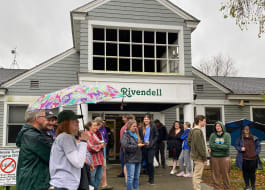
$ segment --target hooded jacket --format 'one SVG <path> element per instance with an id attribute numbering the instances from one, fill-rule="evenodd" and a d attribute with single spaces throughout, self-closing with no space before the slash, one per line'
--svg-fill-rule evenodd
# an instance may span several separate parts
<path id="1" fill-rule="evenodd" d="M 216 128 L 215 126 L 214 128 L 214 132 L 210 135 L 209 144 L 209 145 L 211 149 L 211 156 L 214 157 L 229 157 L 230 154 L 229 149 L 230 151 L 231 141 L 231 137 L 230 135 L 226 130 L 222 122 L 218 121 L 217 121 L 215 125 L 216 126 L 216 124 L 220 124 L 223 130 L 223 133 L 220 135 L 217 134 Z"/>
<path id="2" fill-rule="evenodd" d="M 49 187 L 49 182 L 50 178 L 49 173 L 49 162 L 51 146 L 50 143 L 42 132 L 38 130 L 34 127 L 30 125 L 26 124 L 22 128 L 18 135 L 16 140 L 16 144 L 20 149 L 17 168 L 17 177 L 16 175 L 17 190 L 37 190 L 44 189 Z"/>

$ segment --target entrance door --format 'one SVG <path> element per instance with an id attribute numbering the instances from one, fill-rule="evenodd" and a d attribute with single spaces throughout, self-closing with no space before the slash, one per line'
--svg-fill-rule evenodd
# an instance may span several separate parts
<path id="1" fill-rule="evenodd" d="M 116 143 L 116 120 L 114 119 L 106 119 L 106 126 L 109 127 L 111 132 L 111 136 L 109 138 L 109 142 L 111 145 L 109 148 L 109 159 L 111 160 L 115 160 L 116 158 L 116 146 L 117 148 Z"/>

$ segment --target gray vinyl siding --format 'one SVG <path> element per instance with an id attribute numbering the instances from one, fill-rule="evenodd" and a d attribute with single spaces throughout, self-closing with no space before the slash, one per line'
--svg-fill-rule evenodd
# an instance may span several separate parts
<path id="1" fill-rule="evenodd" d="M 196 75 L 193 75 L 194 79 L 194 91 L 197 95 L 197 99 L 222 99 L 222 100 L 226 99 L 226 94 L 222 91 L 205 80 L 201 78 Z M 197 91 L 196 85 L 203 85 L 203 91 Z"/>
<path id="2" fill-rule="evenodd" d="M 4 102 L 1 101 L 0 104 L 0 146 L 4 145 L 3 144 L 3 128 L 4 114 Z"/>
<path id="3" fill-rule="evenodd" d="M 225 105 L 224 108 L 225 117 L 225 121 L 226 123 L 229 122 L 242 119 L 244 118 L 245 119 L 250 119 L 250 106 L 247 106 L 241 107 L 237 105 Z"/>
<path id="4" fill-rule="evenodd" d="M 78 53 L 75 53 L 47 67 L 36 73 L 35 73 L 28 77 L 16 83 L 8 88 L 8 92 L 7 95 L 33 96 L 39 96 L 43 94 L 49 93 L 57 90 L 62 89 L 75 84 L 78 84 L 77 73 L 80 70 L 79 55 Z M 38 80 L 39 82 L 39 89 L 31 89 L 30 86 L 30 81 L 33 80 Z"/>
<path id="5" fill-rule="evenodd" d="M 184 63 L 185 75 L 190 76 L 192 75 L 191 68 L 192 70 L 191 55 L 191 30 L 186 25 L 183 18 L 173 12 L 155 0 L 133 0 L 135 1 L 127 0 L 111 0 L 88 13 L 88 20 L 95 20 L 115 22 L 125 22 L 132 23 L 149 24 L 166 25 L 183 26 L 184 30 Z M 80 70 L 82 72 L 87 72 L 86 66 L 82 64 L 86 64 L 85 60 L 81 64 L 81 59 L 80 60 L 81 65 Z M 81 36 L 80 43 L 87 41 L 87 36 L 81 33 L 80 36 Z M 81 31 L 83 30 L 85 33 L 86 29 L 85 24 L 81 25 Z M 83 58 L 87 58 L 85 53 L 84 55 L 80 50 L 81 58 Z M 82 48 L 88 48 L 83 46 Z"/>
<path id="6" fill-rule="evenodd" d="M 175 120 L 176 122 L 176 106 L 173 107 L 163 111 L 164 112 L 161 112 L 165 114 L 165 125 L 168 131 L 168 133 L 171 128 L 174 122 Z"/>
<path id="7" fill-rule="evenodd" d="M 71 106 L 67 106 L 63 107 L 63 110 L 70 110 L 75 112 L 76 114 L 77 112 L 77 105 L 73 105 Z"/>
<path id="8" fill-rule="evenodd" d="M 82 20 L 80 24 L 80 72 L 88 72 L 88 21 L 86 20 Z"/>

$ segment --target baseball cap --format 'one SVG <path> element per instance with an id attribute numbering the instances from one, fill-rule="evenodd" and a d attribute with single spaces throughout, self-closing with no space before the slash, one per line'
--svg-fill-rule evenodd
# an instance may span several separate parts
<path id="1" fill-rule="evenodd" d="M 84 117 L 81 115 L 76 115 L 73 111 L 69 110 L 65 110 L 59 113 L 57 122 L 60 123 L 63 121 L 68 120 L 74 120 Z"/>
<path id="2" fill-rule="evenodd" d="M 55 114 L 53 114 L 55 113 L 50 110 L 46 110 L 45 113 L 45 117 L 49 119 L 52 118 L 56 118 L 57 120 L 57 115 Z"/>
<path id="3" fill-rule="evenodd" d="M 103 121 L 104 120 L 100 117 L 96 117 L 94 121 L 98 123 L 102 123 Z"/>

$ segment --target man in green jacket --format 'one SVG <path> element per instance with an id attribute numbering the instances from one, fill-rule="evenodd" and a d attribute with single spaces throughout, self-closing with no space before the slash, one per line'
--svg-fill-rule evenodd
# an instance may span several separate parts
<path id="1" fill-rule="evenodd" d="M 229 177 L 231 165 L 231 160 L 229 156 L 229 152 L 231 143 L 231 137 L 229 133 L 227 133 L 225 128 L 222 122 L 218 121 L 214 127 L 214 131 L 211 135 L 209 141 L 210 148 L 211 152 L 211 163 L 212 179 L 214 187 L 214 190 L 217 190 L 222 189 L 227 190 L 230 189 L 230 182 Z M 222 188 L 220 182 L 220 178 L 224 179 L 223 180 L 224 187 Z"/>
<path id="2" fill-rule="evenodd" d="M 199 115 L 195 117 L 195 126 L 190 132 L 188 138 L 188 145 L 191 149 L 191 158 L 194 162 L 194 166 L 193 179 L 192 177 L 193 183 L 193 189 L 195 190 L 199 190 L 201 189 L 200 182 L 201 184 L 201 179 L 203 172 L 204 167 L 207 163 L 207 152 L 205 140 L 202 130 L 202 129 L 206 124 L 206 120 L 205 116 L 201 115 Z"/>
<path id="3" fill-rule="evenodd" d="M 17 190 L 43 190 L 48 189 L 49 185 L 49 164 L 50 152 L 51 146 L 49 142 L 42 131 L 44 129 L 47 127 L 48 121 L 46 117 L 45 111 L 35 111 L 31 112 L 25 112 L 25 120 L 27 123 L 22 128 L 18 135 L 16 140 L 16 144 L 20 149 L 18 161 L 16 181 L 17 185 Z"/>

